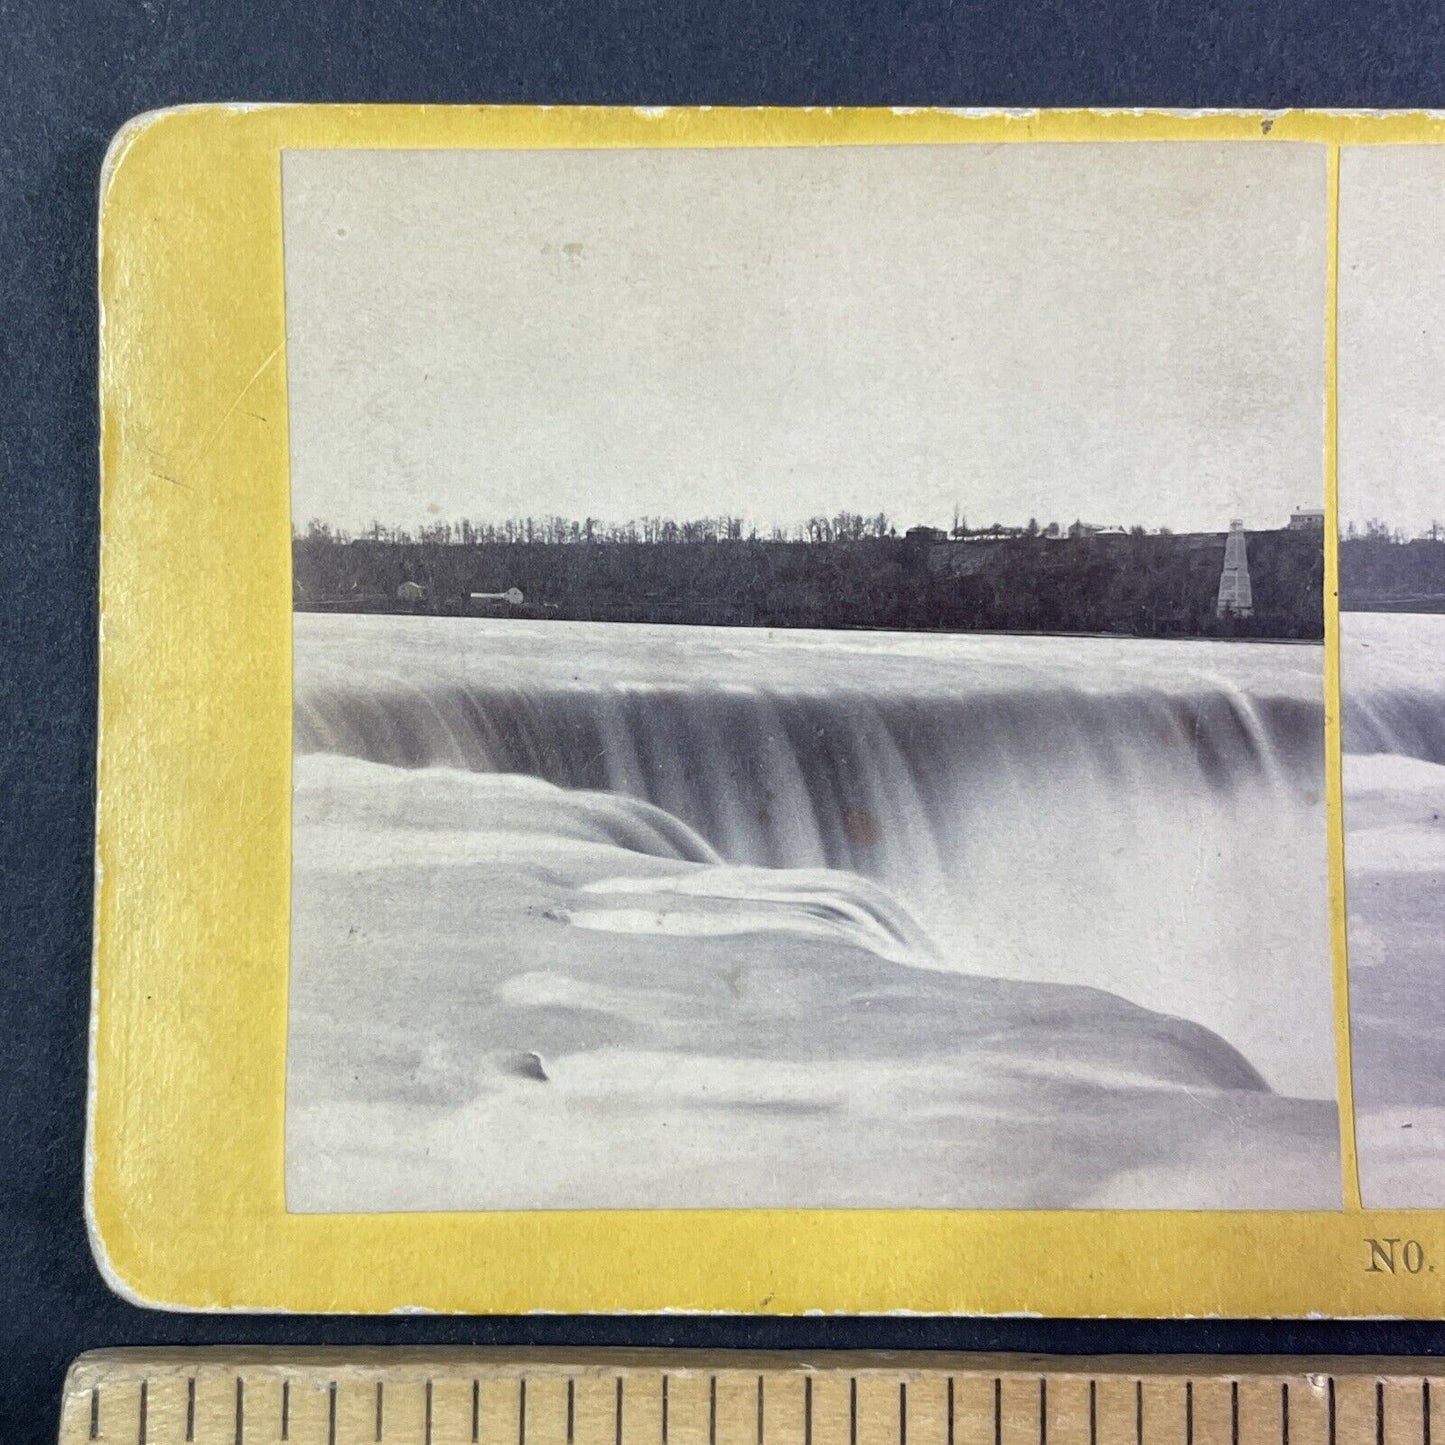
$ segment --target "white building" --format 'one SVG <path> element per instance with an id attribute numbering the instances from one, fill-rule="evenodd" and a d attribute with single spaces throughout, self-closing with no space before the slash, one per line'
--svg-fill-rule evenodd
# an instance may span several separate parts
<path id="1" fill-rule="evenodd" d="M 1219 587 L 1217 603 L 1217 614 L 1221 619 L 1227 616 L 1246 617 L 1252 616 L 1252 587 L 1248 567 L 1244 522 L 1240 519 L 1233 519 L 1226 537 L 1224 561 Z"/>

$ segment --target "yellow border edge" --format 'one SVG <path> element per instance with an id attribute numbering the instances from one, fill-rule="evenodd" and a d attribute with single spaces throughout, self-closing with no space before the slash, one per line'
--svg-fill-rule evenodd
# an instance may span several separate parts
<path id="1" fill-rule="evenodd" d="M 1353 1092 L 1347 933 L 1348 916 L 1344 856 L 1340 634 L 1339 607 L 1338 370 L 1340 235 L 1340 147 L 1332 144 L 1328 149 L 1327 220 L 1327 283 L 1325 303 L 1326 372 L 1325 389 L 1325 545 L 1324 549 L 1325 653 L 1325 773 L 1329 842 L 1329 880 L 1332 903 L 1332 945 L 1341 1160 L 1345 1209 L 1362 1210 Z"/>
<path id="2" fill-rule="evenodd" d="M 1433 1316 L 1445 1311 L 1445 1276 L 1368 1273 L 1367 1234 L 1419 1238 L 1429 1259 L 1445 1261 L 1445 1213 L 1361 1213 L 1348 1100 L 1349 1048 L 1340 811 L 1336 517 L 1336 314 L 1339 146 L 1445 143 L 1445 113 L 681 109 L 677 108 L 192 106 L 142 115 L 122 129 L 107 156 L 100 189 L 101 655 L 95 926 L 86 1165 L 87 1223 L 106 1280 L 134 1303 L 189 1309 L 515 1313 L 612 1311 L 1035 1314 L 1062 1316 Z M 1325 443 L 1327 768 L 1345 1207 L 1336 1213 L 704 1211 L 288 1216 L 283 1199 L 285 972 L 290 866 L 290 533 L 277 157 L 282 149 L 1205 141 L 1315 144 L 1328 148 L 1330 227 Z"/>

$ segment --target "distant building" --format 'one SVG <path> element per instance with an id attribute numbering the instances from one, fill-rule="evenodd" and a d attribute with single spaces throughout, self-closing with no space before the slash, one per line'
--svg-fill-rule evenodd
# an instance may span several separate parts
<path id="1" fill-rule="evenodd" d="M 1098 537 L 1118 537 L 1128 535 L 1123 527 L 1112 524 L 1091 523 L 1078 520 L 1067 528 L 1068 537 L 1075 539 Z"/>
<path id="2" fill-rule="evenodd" d="M 1323 509 L 1298 509 L 1292 512 L 1288 525 L 1288 530 L 1305 531 L 1323 531 L 1325 524 L 1325 514 Z"/>
<path id="3" fill-rule="evenodd" d="M 407 580 L 400 584 L 396 590 L 396 596 L 399 601 L 409 604 L 418 604 L 424 601 L 426 597 L 426 590 L 424 586 L 414 581 Z"/>
<path id="4" fill-rule="evenodd" d="M 928 544 L 948 541 L 948 534 L 944 529 L 927 526 L 916 526 L 908 529 L 905 535 L 905 540 L 917 544 Z"/>
<path id="5" fill-rule="evenodd" d="M 1233 617 L 1246 618 L 1252 615 L 1252 587 L 1248 568 L 1244 522 L 1239 519 L 1233 519 L 1226 538 L 1224 560 L 1218 591 L 1217 614 L 1220 618 Z"/>

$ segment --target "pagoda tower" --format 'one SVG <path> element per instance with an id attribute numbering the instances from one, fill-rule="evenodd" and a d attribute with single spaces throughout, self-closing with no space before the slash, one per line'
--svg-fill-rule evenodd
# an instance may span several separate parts
<path id="1" fill-rule="evenodd" d="M 1226 537 L 1223 568 L 1218 589 L 1217 614 L 1221 619 L 1227 616 L 1248 617 L 1252 615 L 1252 590 L 1246 551 L 1246 538 L 1242 519 L 1233 519 Z"/>

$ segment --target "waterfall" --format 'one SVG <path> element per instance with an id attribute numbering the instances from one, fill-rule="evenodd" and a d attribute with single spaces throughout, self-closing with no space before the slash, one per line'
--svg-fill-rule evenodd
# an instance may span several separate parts
<path id="1" fill-rule="evenodd" d="M 805 892 L 818 869 L 856 877 L 896 898 L 928 938 L 921 963 L 986 976 L 1101 986 L 1145 1007 L 1203 1022 L 1243 1051 L 1274 1087 L 1317 1098 L 1333 1094 L 1323 771 L 1322 657 L 1319 648 L 1055 638 L 893 637 L 437 620 L 345 619 L 302 617 L 311 635 L 298 644 L 294 744 L 297 755 L 334 754 L 396 769 L 528 777 L 569 790 L 633 800 L 678 823 L 729 866 L 800 872 Z M 755 874 L 749 918 L 776 906 Z"/>
<path id="2" fill-rule="evenodd" d="M 826 697 L 774 689 L 474 687 L 395 682 L 388 685 L 310 688 L 296 697 L 295 750 L 332 753 L 405 768 L 441 767 L 539 777 L 560 787 L 616 792 L 646 801 L 684 820 L 732 862 L 770 867 L 834 867 L 883 878 L 906 877 L 923 866 L 943 866 L 966 843 L 967 823 L 981 798 L 1036 788 L 1043 770 L 1062 795 L 1084 787 L 1127 803 L 1132 790 L 1226 796 L 1266 788 L 1319 767 L 1323 717 L 1319 706 L 1286 697 L 1254 702 L 1236 692 L 1088 696 L 1060 690 L 881 699 L 842 690 Z"/>
<path id="3" fill-rule="evenodd" d="M 1445 687 L 1426 683 L 1412 687 L 1388 686 L 1372 689 L 1364 688 L 1358 693 L 1346 692 L 1342 718 L 1342 751 L 1353 754 L 1391 754 L 1445 765 Z"/>

